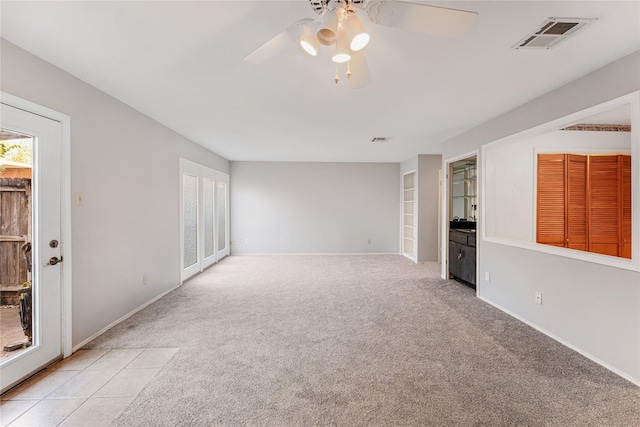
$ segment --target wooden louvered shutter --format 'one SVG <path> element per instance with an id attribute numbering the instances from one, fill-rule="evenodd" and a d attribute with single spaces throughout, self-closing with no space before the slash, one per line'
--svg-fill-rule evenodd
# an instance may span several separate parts
<path id="1" fill-rule="evenodd" d="M 619 217 L 619 179 L 618 156 L 606 155 L 601 156 L 593 155 L 589 157 L 589 179 L 590 183 L 589 194 L 589 251 L 607 255 L 618 256 L 618 242 L 620 222 Z"/>
<path id="2" fill-rule="evenodd" d="M 621 239 L 620 256 L 626 258 L 631 258 L 632 247 L 631 236 L 632 227 L 631 202 L 632 195 L 631 190 L 631 156 L 627 155 L 620 155 L 619 157 L 621 173 L 621 209 L 622 213 L 621 230 Z"/>
<path id="3" fill-rule="evenodd" d="M 566 202 L 565 193 L 565 154 L 538 154 L 537 179 L 537 206 L 536 229 L 536 241 L 539 243 L 557 246 L 564 247 L 566 243 L 565 232 L 566 223 L 565 222 Z"/>
<path id="4" fill-rule="evenodd" d="M 566 158 L 567 170 L 567 190 L 566 194 L 567 200 L 568 214 L 566 219 L 567 225 L 567 247 L 578 250 L 586 251 L 588 243 L 587 230 L 587 156 L 568 154 Z"/>

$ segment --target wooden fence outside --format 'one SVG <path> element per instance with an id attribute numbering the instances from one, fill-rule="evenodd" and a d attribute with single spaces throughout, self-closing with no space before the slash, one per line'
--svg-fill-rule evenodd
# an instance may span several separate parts
<path id="1" fill-rule="evenodd" d="M 29 278 L 21 248 L 24 243 L 31 242 L 32 234 L 30 217 L 32 208 L 31 199 L 31 178 L 0 178 L 0 290 L 5 291 L 12 291 L 22 286 Z"/>

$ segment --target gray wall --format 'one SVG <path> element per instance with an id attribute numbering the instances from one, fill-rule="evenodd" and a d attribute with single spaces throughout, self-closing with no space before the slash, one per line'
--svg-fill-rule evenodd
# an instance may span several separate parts
<path id="1" fill-rule="evenodd" d="M 179 157 L 183 157 L 224 172 L 229 173 L 229 162 L 184 138 L 135 110 L 78 79 L 2 39 L 1 52 L 1 90 L 71 116 L 71 192 L 84 194 L 84 206 L 72 206 L 73 294 L 73 345 L 80 343 L 116 320 L 167 290 L 180 283 L 179 198 Z M 143 287 L 142 278 L 145 273 L 149 276 L 149 284 Z"/>
<path id="2" fill-rule="evenodd" d="M 480 256 L 478 293 L 480 297 L 499 306 L 605 365 L 640 385 L 640 273 L 505 245 L 481 241 L 478 248 Z M 485 144 L 635 91 L 640 89 L 640 52 L 635 53 L 619 60 L 444 143 L 444 160 L 464 154 Z M 543 305 L 538 305 L 533 301 L 536 290 L 543 292 Z M 633 172 L 634 186 L 640 185 L 640 174 Z M 484 281 L 484 272 L 491 272 L 491 282 Z M 640 248 L 634 248 L 635 258 Z"/>
<path id="3" fill-rule="evenodd" d="M 441 169 L 442 159 L 441 155 L 418 155 L 418 162 L 418 261 L 438 261 L 438 209 L 439 187 L 439 170 Z"/>
<path id="4" fill-rule="evenodd" d="M 389 163 L 319 163 L 277 162 L 233 162 L 231 168 L 232 180 L 230 190 L 232 254 L 271 253 L 399 253 L 400 187 L 399 164 Z"/>

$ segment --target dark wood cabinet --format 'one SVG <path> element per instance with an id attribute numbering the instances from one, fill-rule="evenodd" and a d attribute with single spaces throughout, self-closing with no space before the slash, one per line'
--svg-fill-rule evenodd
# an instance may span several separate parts
<path id="1" fill-rule="evenodd" d="M 450 229 L 449 236 L 449 273 L 456 279 L 467 283 L 475 287 L 476 283 L 476 235 L 475 230 Z"/>

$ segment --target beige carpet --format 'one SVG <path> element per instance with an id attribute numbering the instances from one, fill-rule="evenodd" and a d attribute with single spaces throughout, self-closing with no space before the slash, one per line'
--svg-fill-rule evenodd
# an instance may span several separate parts
<path id="1" fill-rule="evenodd" d="M 228 258 L 96 339 L 87 348 L 125 348 L 180 347 L 179 351 L 113 423 L 122 426 L 230 425 L 281 426 L 421 426 L 425 425 L 496 426 L 640 426 L 640 388 L 477 299 L 470 288 L 440 278 L 436 264 L 416 265 L 398 255 L 347 256 L 252 256 Z"/>

